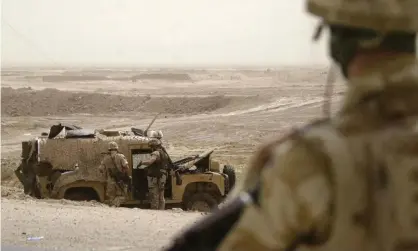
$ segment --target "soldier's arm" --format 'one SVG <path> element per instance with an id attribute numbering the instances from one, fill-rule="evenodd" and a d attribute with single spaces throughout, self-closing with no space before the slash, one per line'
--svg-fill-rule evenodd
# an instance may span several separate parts
<path id="1" fill-rule="evenodd" d="M 259 206 L 252 205 L 245 209 L 240 219 L 227 236 L 221 245 L 220 251 L 233 250 L 284 250 L 294 242 L 298 236 L 311 231 L 320 238 L 326 237 L 329 218 L 329 212 L 332 196 L 330 178 L 328 170 L 329 166 L 328 158 L 315 143 L 304 140 L 299 142 L 289 142 L 276 147 L 273 151 L 271 161 L 261 172 L 261 187 L 259 197 Z"/>
<path id="2" fill-rule="evenodd" d="M 102 160 L 99 167 L 99 172 L 104 174 L 106 172 L 106 168 L 103 160 Z"/>
<path id="3" fill-rule="evenodd" d="M 124 172 L 128 172 L 129 168 L 128 162 L 126 158 L 122 153 L 120 156 L 121 165 L 123 169 Z"/>
<path id="4" fill-rule="evenodd" d="M 151 157 L 148 160 L 142 161 L 141 162 L 142 165 L 150 165 L 152 164 L 160 158 L 160 153 L 157 151 L 155 151 L 151 153 Z"/>

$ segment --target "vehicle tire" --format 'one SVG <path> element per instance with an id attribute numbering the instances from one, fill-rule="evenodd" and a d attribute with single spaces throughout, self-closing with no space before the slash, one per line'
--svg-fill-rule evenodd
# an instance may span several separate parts
<path id="1" fill-rule="evenodd" d="M 92 199 L 90 198 L 84 194 L 73 192 L 74 193 L 69 193 L 65 195 L 64 199 L 75 201 L 87 201 Z"/>
<path id="2" fill-rule="evenodd" d="M 209 193 L 199 193 L 192 195 L 185 203 L 185 209 L 189 211 L 209 212 L 213 209 L 218 207 L 218 202 L 217 197 Z"/>
<path id="3" fill-rule="evenodd" d="M 75 189 L 73 190 L 67 191 L 65 194 L 64 199 L 75 201 L 99 201 L 97 194 L 93 191 L 89 189 Z"/>
<path id="4" fill-rule="evenodd" d="M 228 165 L 225 165 L 223 169 L 223 173 L 227 175 L 229 180 L 229 191 L 231 191 L 235 184 L 236 180 L 236 175 L 235 170 L 232 166 Z"/>

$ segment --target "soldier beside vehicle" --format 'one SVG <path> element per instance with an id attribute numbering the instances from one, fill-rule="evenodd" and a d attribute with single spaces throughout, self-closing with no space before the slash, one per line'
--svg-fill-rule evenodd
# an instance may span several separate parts
<path id="1" fill-rule="evenodd" d="M 335 116 L 313 122 L 283 138 L 275 139 L 261 147 L 253 157 L 242 183 L 229 195 L 230 200 L 225 207 L 197 223 L 176 239 L 169 251 L 206 250 L 313 250 L 318 251 L 339 250 L 343 251 L 354 250 L 361 251 L 418 250 L 418 231 L 416 220 L 418 161 L 417 154 L 418 136 L 417 132 L 418 118 L 418 69 L 416 41 L 418 29 L 418 1 L 386 0 L 382 1 L 318 0 L 307 0 L 307 11 L 320 18 L 330 32 L 328 47 L 330 56 L 339 67 L 347 83 L 347 88 L 342 107 Z"/>
<path id="2" fill-rule="evenodd" d="M 111 205 L 118 206 L 126 200 L 128 191 L 130 191 L 131 179 L 128 174 L 129 167 L 126 157 L 118 151 L 119 149 L 116 142 L 109 142 L 108 154 L 106 154 L 101 163 L 99 170 L 106 175 L 107 186 L 106 193 L 106 202 Z M 168 175 L 169 165 L 167 153 L 162 149 L 161 142 L 156 139 L 152 139 L 148 145 L 152 150 L 151 157 L 147 160 L 138 162 L 137 168 L 143 165 L 146 165 L 149 194 L 151 209 L 165 210 L 164 190 Z"/>
<path id="3" fill-rule="evenodd" d="M 150 154 L 151 156 L 148 160 L 140 161 L 137 167 L 144 165 L 146 165 L 149 191 L 149 197 L 151 205 L 151 209 L 165 210 L 165 201 L 164 197 L 165 185 L 167 180 L 169 168 L 169 162 L 167 153 L 163 150 L 160 140 L 154 139 L 149 142 L 149 145 L 153 152 Z"/>
<path id="4" fill-rule="evenodd" d="M 77 126 L 68 126 L 59 124 L 51 126 L 48 137 L 36 137 L 22 142 L 22 157 L 20 165 L 15 172 L 25 189 L 25 193 L 33 197 L 40 198 L 63 199 L 81 201 L 97 201 L 113 205 L 138 206 L 142 208 L 149 207 L 150 202 L 148 198 L 149 188 L 147 173 L 150 168 L 144 165 L 137 169 L 138 160 L 148 160 L 154 150 L 149 145 L 150 140 L 162 138 L 162 132 L 153 133 L 148 130 L 146 137 L 141 131 L 134 128 L 130 131 L 99 130 L 89 131 Z M 173 162 L 163 147 L 160 149 L 167 154 L 168 165 L 171 169 L 165 182 L 166 190 L 156 190 L 164 195 L 165 203 L 160 204 L 168 204 L 188 210 L 207 211 L 208 208 L 216 207 L 231 190 L 234 184 L 235 176 L 235 171 L 229 172 L 229 165 L 222 169 L 222 164 L 212 159 L 213 150 L 204 152 L 198 155 L 186 157 Z M 57 136 L 64 128 L 70 128 L 65 134 Z M 196 170 L 191 169 L 192 164 L 196 166 Z"/>
<path id="5" fill-rule="evenodd" d="M 99 168 L 100 172 L 105 174 L 107 183 L 106 194 L 105 193 L 106 198 L 105 202 L 114 206 L 118 206 L 126 199 L 127 191 L 130 185 L 130 178 L 128 175 L 129 166 L 126 158 L 123 154 L 119 152 L 119 148 L 116 142 L 109 142 L 108 153 L 104 157 Z"/>

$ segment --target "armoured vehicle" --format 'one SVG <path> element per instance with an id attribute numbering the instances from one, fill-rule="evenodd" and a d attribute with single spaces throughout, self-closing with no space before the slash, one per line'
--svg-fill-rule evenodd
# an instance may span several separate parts
<path id="1" fill-rule="evenodd" d="M 129 131 L 105 130 L 86 130 L 76 126 L 58 124 L 52 126 L 49 133 L 45 133 L 31 140 L 22 142 L 22 160 L 20 166 L 16 169 L 15 173 L 24 186 L 25 193 L 38 198 L 45 198 L 79 200 L 96 200 L 101 202 L 105 201 L 106 180 L 99 171 L 99 166 L 104 154 L 107 154 L 107 146 L 110 141 L 115 141 L 119 146 L 119 151 L 127 157 L 129 163 L 131 180 L 131 189 L 127 192 L 128 201 L 121 206 L 136 206 L 144 208 L 150 207 L 147 197 L 148 191 L 148 184 L 145 170 L 137 168 L 137 163 L 141 160 L 148 158 L 151 151 L 147 143 L 153 138 L 145 135 L 161 138 L 162 132 L 149 132 L 134 128 Z M 186 210 L 208 211 L 219 204 L 235 184 L 235 171 L 231 166 L 223 165 L 211 159 L 213 149 L 198 155 L 186 157 L 177 161 L 171 161 L 171 169 L 165 189 L 166 207 L 181 207 Z"/>

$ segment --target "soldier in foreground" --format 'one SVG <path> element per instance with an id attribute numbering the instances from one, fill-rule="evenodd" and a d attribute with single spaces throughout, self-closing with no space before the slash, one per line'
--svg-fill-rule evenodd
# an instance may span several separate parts
<path id="1" fill-rule="evenodd" d="M 129 168 L 127 159 L 123 154 L 118 151 L 118 146 L 116 142 L 110 142 L 108 149 L 108 154 L 105 155 L 101 163 L 99 170 L 106 175 L 107 182 L 106 193 L 106 202 L 111 205 L 118 207 L 126 198 L 126 190 L 129 185 L 130 180 L 128 176 L 128 172 Z"/>
<path id="2" fill-rule="evenodd" d="M 287 137 L 265 145 L 255 154 L 241 186 L 237 186 L 227 206 L 190 228 L 169 250 L 296 250 L 386 251 L 393 250 L 418 250 L 417 204 L 418 172 L 418 65 L 416 61 L 416 33 L 418 29 L 418 1 L 384 0 L 357 1 L 347 0 L 308 0 L 307 7 L 309 12 L 322 18 L 325 24 L 330 30 L 329 50 L 331 58 L 338 64 L 349 85 L 342 107 L 335 117 L 318 121 L 300 130 L 296 130 Z M 222 230 L 222 237 L 216 234 Z"/>
<path id="3" fill-rule="evenodd" d="M 168 166 L 168 156 L 162 148 L 160 140 L 154 139 L 149 141 L 149 145 L 153 152 L 151 154 L 151 158 L 145 161 L 139 161 L 138 167 L 142 165 L 146 165 L 147 169 L 149 192 L 150 201 L 151 205 L 151 209 L 164 210 L 165 206 L 164 191 L 167 178 Z"/>

